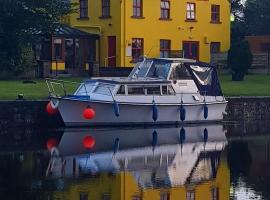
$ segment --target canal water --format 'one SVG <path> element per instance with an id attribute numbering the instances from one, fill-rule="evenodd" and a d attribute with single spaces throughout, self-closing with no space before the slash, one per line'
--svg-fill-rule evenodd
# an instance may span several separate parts
<path id="1" fill-rule="evenodd" d="M 234 199 L 238 200 L 255 199 L 270 199 L 270 135 L 258 131 L 252 135 L 242 131 L 242 125 L 232 124 L 213 124 L 209 125 L 195 125 L 183 127 L 166 127 L 122 128 L 112 128 L 49 130 L 41 130 L 28 128 L 4 129 L 0 130 L 0 200 L 144 200 L 217 200 Z"/>

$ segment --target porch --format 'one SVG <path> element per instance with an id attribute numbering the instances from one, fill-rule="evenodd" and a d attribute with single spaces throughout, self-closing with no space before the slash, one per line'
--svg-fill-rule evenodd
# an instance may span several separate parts
<path id="1" fill-rule="evenodd" d="M 36 58 L 38 65 L 38 77 L 48 77 L 57 76 L 61 74 L 68 76 L 70 75 L 91 76 L 96 73 L 98 73 L 99 64 L 100 44 L 99 35 L 92 33 L 85 32 L 65 25 L 63 25 L 54 31 L 53 35 L 44 39 L 39 43 L 35 47 Z"/>

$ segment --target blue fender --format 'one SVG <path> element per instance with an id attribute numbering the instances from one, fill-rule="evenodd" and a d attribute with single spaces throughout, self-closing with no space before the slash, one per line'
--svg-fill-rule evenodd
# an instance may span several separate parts
<path id="1" fill-rule="evenodd" d="M 186 117 L 186 110 L 182 104 L 180 107 L 180 119 L 182 122 L 185 121 Z"/>
<path id="2" fill-rule="evenodd" d="M 116 138 L 114 144 L 114 153 L 115 155 L 118 151 L 120 146 L 120 139 L 118 138 Z"/>
<path id="3" fill-rule="evenodd" d="M 184 128 L 182 127 L 180 131 L 180 144 L 183 144 L 185 142 L 186 138 L 186 132 Z"/>
<path id="4" fill-rule="evenodd" d="M 119 105 L 116 101 L 114 101 L 113 108 L 115 116 L 118 117 L 120 116 L 120 112 Z"/>
<path id="5" fill-rule="evenodd" d="M 152 134 L 152 146 L 153 148 L 156 147 L 158 140 L 158 135 L 156 130 L 154 130 Z"/>
<path id="6" fill-rule="evenodd" d="M 203 137 L 204 143 L 206 143 L 208 139 L 208 131 L 206 127 L 204 130 Z"/>
<path id="7" fill-rule="evenodd" d="M 208 109 L 207 105 L 204 105 L 204 119 L 207 119 L 208 117 Z"/>
<path id="8" fill-rule="evenodd" d="M 157 121 L 158 117 L 158 109 L 157 105 L 153 102 L 152 109 L 152 119 L 155 121 Z"/>

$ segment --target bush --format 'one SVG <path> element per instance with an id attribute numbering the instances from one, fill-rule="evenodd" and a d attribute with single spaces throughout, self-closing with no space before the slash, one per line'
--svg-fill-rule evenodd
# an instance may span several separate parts
<path id="1" fill-rule="evenodd" d="M 228 53 L 228 66 L 232 71 L 232 80 L 235 81 L 243 81 L 244 79 L 245 74 L 249 71 L 248 70 L 251 66 L 253 58 L 248 42 L 244 40 L 240 40 L 233 43 Z"/>

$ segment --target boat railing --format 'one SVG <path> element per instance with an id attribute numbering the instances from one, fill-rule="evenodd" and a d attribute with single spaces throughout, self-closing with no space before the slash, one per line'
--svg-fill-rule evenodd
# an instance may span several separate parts
<path id="1" fill-rule="evenodd" d="M 82 83 L 71 81 L 62 80 L 58 79 L 47 78 L 45 79 L 49 94 L 49 97 L 57 97 L 66 96 L 70 94 L 75 92 L 75 91 Z"/>
<path id="2" fill-rule="evenodd" d="M 98 84 L 100 85 L 96 85 L 96 82 L 89 82 L 83 83 L 85 82 L 79 82 L 62 80 L 58 79 L 46 78 L 46 83 L 49 93 L 49 97 L 59 97 L 57 98 L 64 96 L 73 95 L 75 92 L 79 97 L 80 95 L 83 96 L 90 97 L 90 92 L 91 94 L 92 89 L 89 90 L 88 88 L 96 87 L 97 86 L 101 88 L 103 88 L 108 91 L 108 94 L 107 95 L 112 97 L 113 101 L 114 99 L 113 90 L 112 92 L 111 88 Z"/>

